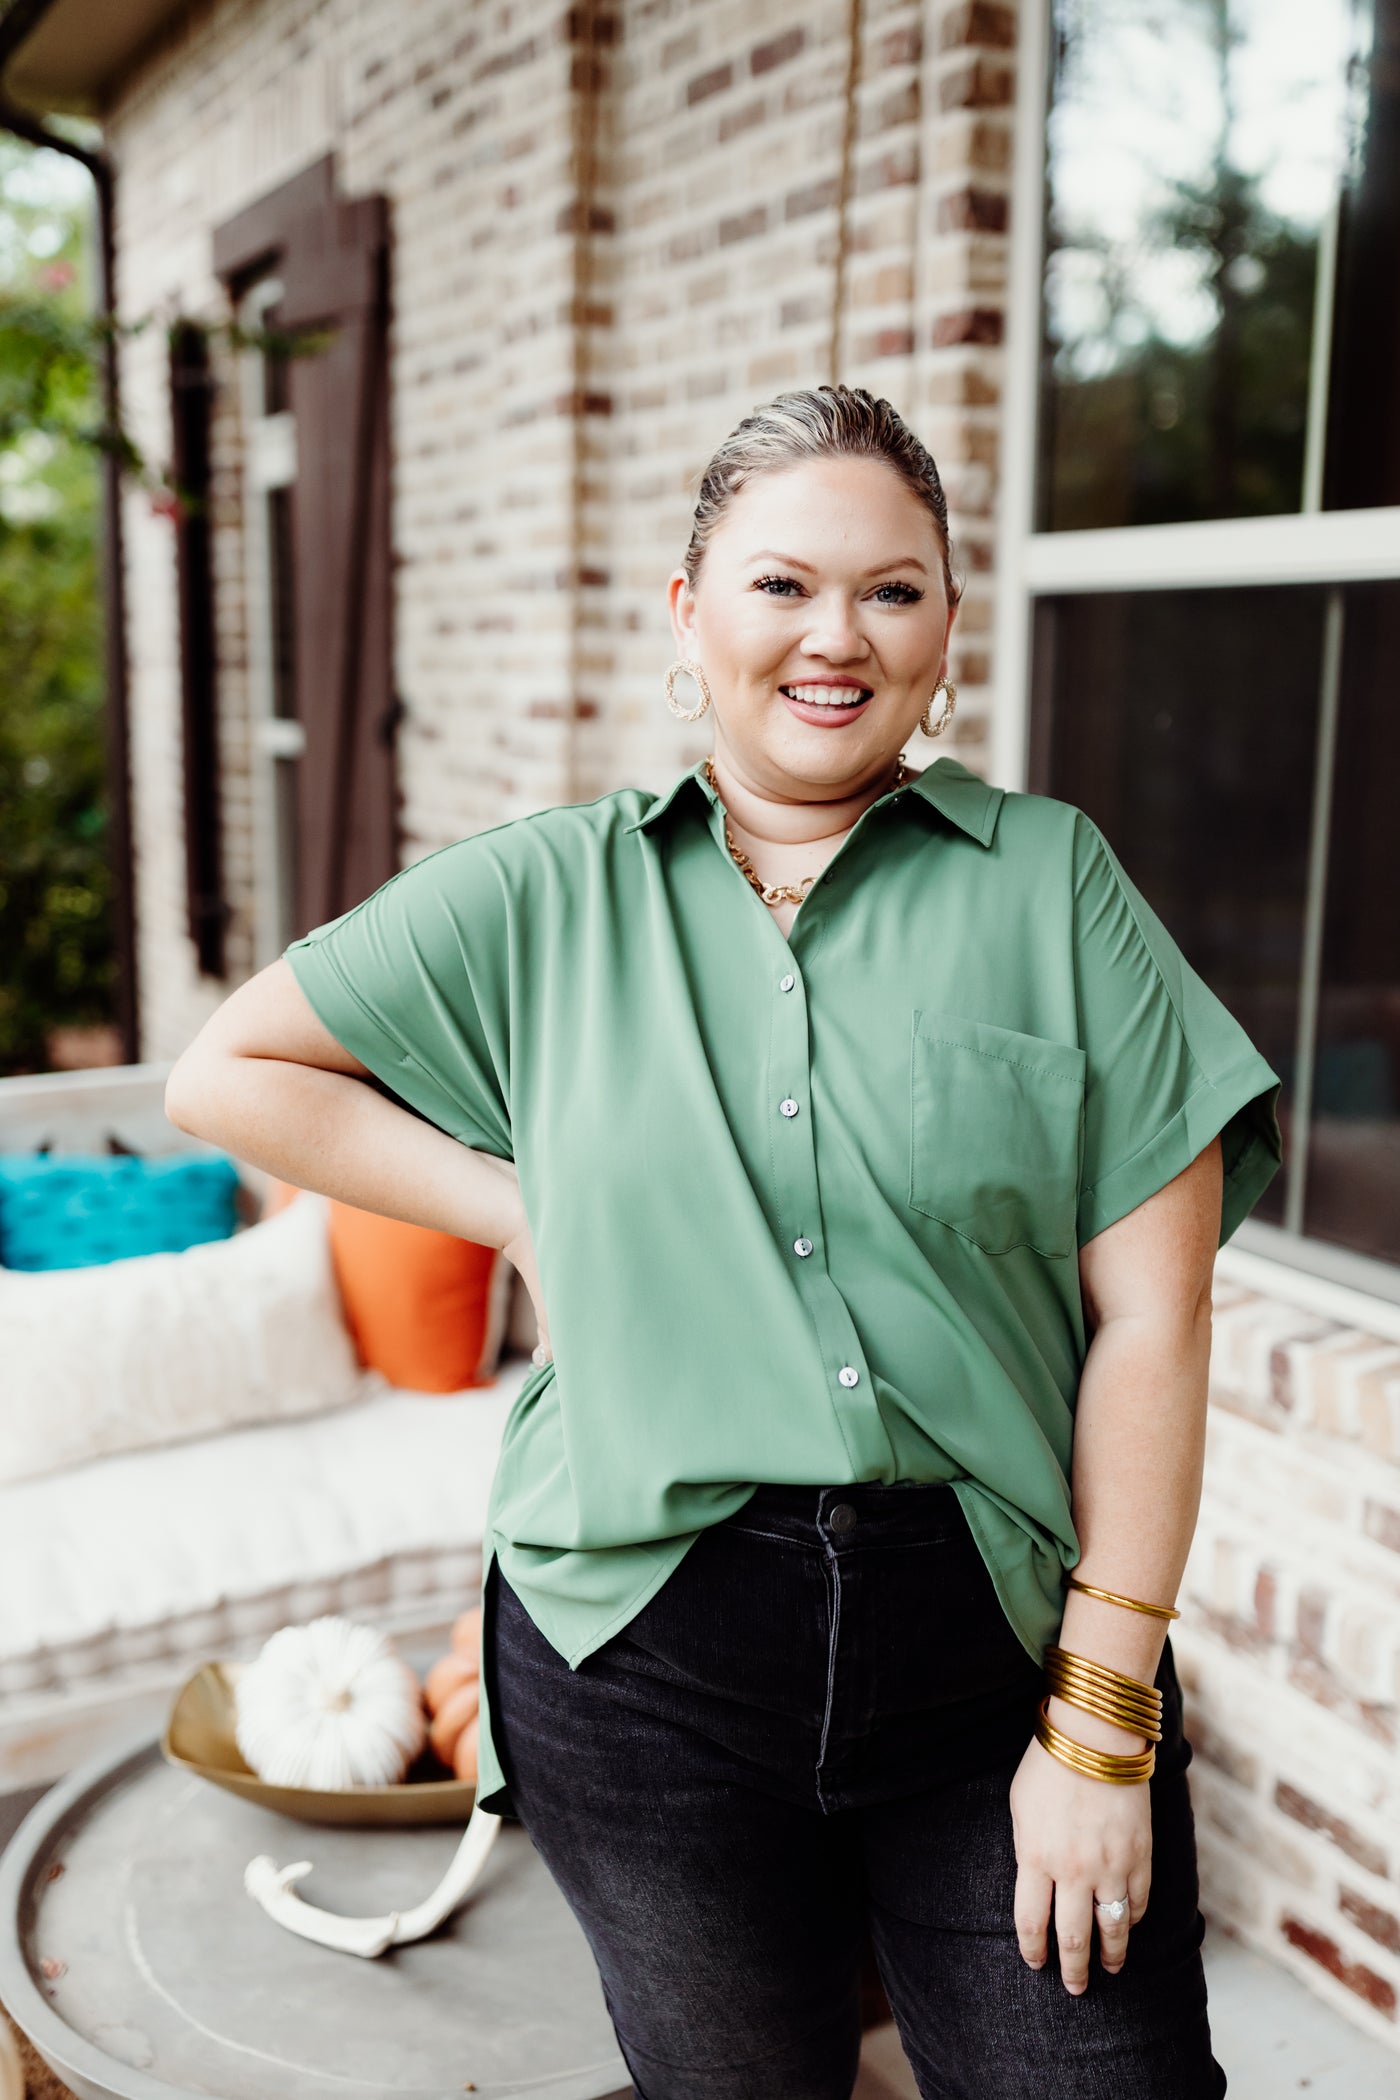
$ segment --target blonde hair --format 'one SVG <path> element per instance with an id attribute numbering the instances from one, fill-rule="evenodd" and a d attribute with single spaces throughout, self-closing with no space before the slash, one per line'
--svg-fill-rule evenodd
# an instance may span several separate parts
<path id="1" fill-rule="evenodd" d="M 693 590 L 710 539 L 733 497 L 757 474 L 790 467 L 808 459 L 847 456 L 883 459 L 930 512 L 938 529 L 948 604 L 954 606 L 961 592 L 952 575 L 947 503 L 938 470 L 930 453 L 888 400 L 842 384 L 823 384 L 813 388 L 785 392 L 747 415 L 716 450 L 702 477 L 683 569 Z"/>

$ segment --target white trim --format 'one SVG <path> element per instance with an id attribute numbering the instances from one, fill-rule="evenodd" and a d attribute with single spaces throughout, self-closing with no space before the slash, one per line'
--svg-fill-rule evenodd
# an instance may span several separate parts
<path id="1" fill-rule="evenodd" d="M 1313 797 L 1295 1045 L 1289 1168 L 1286 1181 L 1283 1227 L 1300 1236 L 1304 1230 L 1306 1188 L 1311 1147 L 1317 1036 L 1320 1014 L 1326 898 L 1345 616 L 1343 590 L 1335 585 L 1327 592 L 1315 750 Z"/>
<path id="2" fill-rule="evenodd" d="M 1025 543 L 1019 567 L 1024 586 L 1031 594 L 1345 582 L 1400 578 L 1400 506 L 1371 509 L 1103 529 L 1032 535 Z"/>
<path id="3" fill-rule="evenodd" d="M 1310 349 L 1305 448 L 1300 509 L 1307 514 L 1321 512 L 1325 467 L 1326 429 L 1331 371 L 1331 353 L 1335 311 L 1341 204 L 1341 193 L 1336 190 L 1319 229 Z"/>
<path id="4" fill-rule="evenodd" d="M 239 359 L 242 433 L 248 467 L 244 477 L 243 532 L 247 670 L 252 754 L 251 802 L 256 880 L 254 891 L 254 968 L 261 969 L 281 955 L 287 939 L 283 873 L 287 852 L 278 789 L 278 762 L 301 755 L 294 745 L 305 737 L 301 725 L 277 715 L 273 641 L 273 582 L 268 500 L 271 493 L 294 484 L 296 464 L 295 423 L 290 411 L 269 415 L 264 408 L 265 353 L 255 343 L 244 350 Z M 266 278 L 254 283 L 239 307 L 239 320 L 249 332 L 261 331 L 284 291 L 279 279 Z"/>
<path id="5" fill-rule="evenodd" d="M 1390 1342 L 1400 1344 L 1400 1305 L 1289 1264 L 1227 1244 L 1216 1253 L 1215 1274 L 1221 1281 L 1236 1283 L 1293 1307 L 1297 1307 Z"/>
<path id="6" fill-rule="evenodd" d="M 1024 789 L 1028 773 L 1030 606 L 1023 563 L 1034 520 L 1035 449 L 1041 302 L 1048 46 L 1050 0 L 1020 0 L 1010 246 L 1007 289 L 1003 412 L 995 558 L 996 599 L 989 778 L 1016 791 Z"/>

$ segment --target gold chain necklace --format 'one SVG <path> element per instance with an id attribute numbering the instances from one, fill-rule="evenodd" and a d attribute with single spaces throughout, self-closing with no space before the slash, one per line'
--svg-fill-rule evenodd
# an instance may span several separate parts
<path id="1" fill-rule="evenodd" d="M 735 841 L 726 814 L 725 833 L 729 851 L 750 884 L 768 905 L 786 902 L 801 904 L 816 877 L 813 873 L 803 876 L 800 886 L 785 884 L 764 885 L 749 857 Z M 903 785 L 909 776 L 905 756 L 901 752 L 895 778 L 888 793 Z M 711 787 L 718 797 L 720 793 L 711 758 L 705 758 L 705 771 Z"/>

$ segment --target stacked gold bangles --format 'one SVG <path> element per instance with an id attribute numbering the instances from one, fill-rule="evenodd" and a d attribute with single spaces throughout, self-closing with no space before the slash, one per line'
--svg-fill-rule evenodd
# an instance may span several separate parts
<path id="1" fill-rule="evenodd" d="M 1162 1738 L 1162 1695 L 1157 1686 L 1146 1684 L 1092 1658 L 1076 1655 L 1055 1644 L 1046 1649 L 1046 1696 L 1041 1700 L 1034 1732 L 1041 1745 L 1060 1762 L 1083 1775 L 1119 1784 L 1134 1784 L 1150 1778 L 1155 1767 L 1155 1746 Z M 1122 1754 L 1105 1751 L 1081 1743 L 1057 1729 L 1047 1716 L 1051 1696 L 1090 1714 L 1148 1738 L 1143 1751 Z M 1174 1608 L 1146 1603 L 1069 1578 L 1067 1585 L 1106 1601 L 1168 1620 L 1180 1616 Z"/>

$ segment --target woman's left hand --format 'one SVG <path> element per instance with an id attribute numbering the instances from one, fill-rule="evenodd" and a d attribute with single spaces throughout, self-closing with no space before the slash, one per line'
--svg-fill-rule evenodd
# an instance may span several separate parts
<path id="1" fill-rule="evenodd" d="M 1075 1996 L 1087 1989 L 1092 1931 L 1098 1926 L 1102 1968 L 1113 1974 L 1123 1967 L 1130 1931 L 1146 1911 L 1151 1875 L 1152 1833 L 1149 1783 L 1119 1784 L 1081 1775 L 1058 1761 L 1035 1739 L 1031 1740 L 1011 1786 L 1010 1797 L 1018 1870 L 1013 1907 L 1021 1955 L 1033 1969 L 1045 1965 L 1052 1902 L 1063 1984 Z M 1111 1901 L 1127 1893 L 1130 1910 L 1117 1924 L 1094 1908 L 1096 1900 Z"/>

